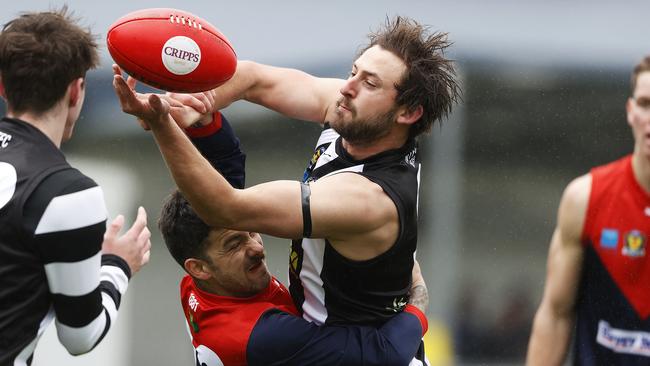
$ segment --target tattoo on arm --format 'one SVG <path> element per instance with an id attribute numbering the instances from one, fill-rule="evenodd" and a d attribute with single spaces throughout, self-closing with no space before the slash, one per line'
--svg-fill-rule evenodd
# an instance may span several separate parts
<path id="1" fill-rule="evenodd" d="M 410 295 L 409 304 L 415 306 L 419 309 L 425 314 L 429 303 L 428 291 L 426 286 L 422 284 L 418 284 L 411 288 Z"/>

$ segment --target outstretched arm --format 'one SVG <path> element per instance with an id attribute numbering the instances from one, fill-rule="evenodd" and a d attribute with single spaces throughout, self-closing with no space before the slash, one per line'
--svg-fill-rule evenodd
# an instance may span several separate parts
<path id="1" fill-rule="evenodd" d="M 181 129 L 171 118 L 170 111 L 174 107 L 157 95 L 137 95 L 117 72 L 113 82 L 123 110 L 143 120 L 151 129 L 176 183 L 197 213 L 208 225 L 246 231 L 258 232 L 286 238 L 298 238 L 303 236 L 303 212 L 301 204 L 301 184 L 293 181 L 276 181 L 255 186 L 244 190 L 234 189 L 198 152 Z M 370 239 L 385 242 L 392 242 L 398 226 L 397 211 L 394 204 L 379 186 L 356 174 L 344 173 L 328 177 L 311 184 L 311 213 L 314 237 L 331 237 L 335 239 L 357 235 L 369 235 Z M 373 202 L 373 210 L 367 210 L 368 203 Z M 384 225 L 390 221 L 394 225 Z"/>
<path id="2" fill-rule="evenodd" d="M 535 317 L 527 357 L 527 365 L 561 365 L 567 353 L 575 317 L 575 305 L 584 255 L 584 249 L 581 242 L 581 238 L 591 186 L 591 178 L 589 174 L 576 179 L 568 186 L 563 195 L 558 212 L 558 223 L 552 238 L 548 256 L 546 281 L 543 298 Z"/>
<path id="3" fill-rule="evenodd" d="M 237 100 L 246 100 L 263 106 L 295 119 L 323 123 L 330 117 L 337 99 L 340 95 L 339 91 L 345 81 L 341 79 L 325 78 L 319 78 L 296 69 L 282 68 L 260 64 L 249 61 L 239 61 L 234 75 L 226 84 L 204 94 L 210 94 L 207 98 L 201 94 L 185 94 L 169 93 L 170 97 L 179 101 L 186 105 L 199 109 L 203 105 L 208 106 L 208 112 L 221 110 Z M 182 121 L 177 120 L 182 126 L 192 124 L 192 120 Z"/>

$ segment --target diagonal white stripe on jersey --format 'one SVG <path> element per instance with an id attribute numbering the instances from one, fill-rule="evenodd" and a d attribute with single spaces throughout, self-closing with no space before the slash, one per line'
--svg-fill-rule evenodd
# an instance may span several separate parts
<path id="1" fill-rule="evenodd" d="M 128 279 L 126 275 L 122 269 L 116 266 L 110 265 L 102 265 L 101 270 L 100 281 L 108 281 L 114 284 L 121 295 L 125 295 L 128 285 Z"/>
<path id="2" fill-rule="evenodd" d="M 99 284 L 100 278 L 101 250 L 96 255 L 81 261 L 69 263 L 59 262 L 49 263 L 44 266 L 50 290 L 52 294 L 60 294 L 68 296 L 79 296 L 87 294 L 94 290 Z"/>
<path id="3" fill-rule="evenodd" d="M 115 303 L 112 297 L 106 293 L 102 291 L 102 302 L 103 306 L 107 311 L 109 315 L 111 322 L 111 324 L 115 324 L 116 318 L 117 320 L 118 311 Z"/>
<path id="4" fill-rule="evenodd" d="M 304 252 L 302 267 L 299 276 L 304 289 L 305 300 L 302 307 L 303 313 L 303 318 L 318 325 L 323 324 L 327 318 L 327 310 L 324 305 L 325 297 L 323 282 L 320 276 L 323 266 L 325 243 L 324 239 L 313 239 L 303 238 L 302 244 Z"/>
<path id="5" fill-rule="evenodd" d="M 77 355 L 88 352 L 97 341 L 102 334 L 106 326 L 106 313 L 102 310 L 98 317 L 97 317 L 86 326 L 77 328 L 68 326 L 59 322 L 57 318 L 56 322 L 57 332 L 59 340 L 63 344 L 70 354 Z"/>
<path id="6" fill-rule="evenodd" d="M 51 200 L 36 228 L 35 234 L 41 234 L 60 231 L 76 229 L 92 225 L 107 219 L 107 211 L 104 200 L 103 192 L 99 186 L 73 193 L 59 196 Z"/>
<path id="7" fill-rule="evenodd" d="M 317 169 L 326 164 L 334 160 L 339 156 L 336 152 L 335 143 L 331 143 L 327 148 L 321 155 L 318 160 L 314 168 L 315 169 Z"/>
<path id="8" fill-rule="evenodd" d="M 317 148 L 323 144 L 332 142 L 337 139 L 339 135 L 337 132 L 330 128 L 331 129 L 324 130 L 320 135 L 315 148 Z"/>
<path id="9" fill-rule="evenodd" d="M 30 358 L 34 351 L 37 343 L 40 337 L 45 331 L 55 317 L 55 315 L 53 307 L 50 307 L 49 311 L 41 321 L 36 336 L 16 357 L 14 361 L 13 366 L 27 366 L 27 360 Z"/>

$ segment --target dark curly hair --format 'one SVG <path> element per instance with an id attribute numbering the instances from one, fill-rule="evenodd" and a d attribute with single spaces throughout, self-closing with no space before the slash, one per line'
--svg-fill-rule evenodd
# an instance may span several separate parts
<path id="1" fill-rule="evenodd" d="M 399 84 L 395 86 L 398 92 L 395 105 L 405 106 L 410 110 L 416 109 L 420 104 L 423 108 L 423 116 L 410 127 L 410 137 L 416 137 L 424 132 L 429 132 L 435 121 L 441 121 L 451 112 L 453 105 L 460 100 L 460 87 L 456 79 L 456 73 L 453 61 L 445 57 L 444 52 L 451 44 L 447 39 L 447 33 L 437 32 L 430 34 L 428 28 L 409 18 L 398 16 L 391 20 L 387 19 L 385 24 L 376 32 L 369 34 L 369 44 L 359 52 L 361 54 L 370 48 L 377 45 L 393 53 L 403 60 L 407 69 Z"/>

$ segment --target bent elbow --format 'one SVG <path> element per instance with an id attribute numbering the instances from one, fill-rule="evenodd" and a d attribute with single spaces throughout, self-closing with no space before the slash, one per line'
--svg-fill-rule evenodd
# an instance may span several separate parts
<path id="1" fill-rule="evenodd" d="M 90 352 L 102 339 L 106 332 L 106 322 L 102 320 L 103 316 L 99 316 L 96 320 L 85 326 L 81 327 L 74 327 L 68 326 L 57 321 L 56 324 L 58 338 L 60 342 L 71 355 L 75 356 L 84 354 Z"/>

